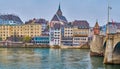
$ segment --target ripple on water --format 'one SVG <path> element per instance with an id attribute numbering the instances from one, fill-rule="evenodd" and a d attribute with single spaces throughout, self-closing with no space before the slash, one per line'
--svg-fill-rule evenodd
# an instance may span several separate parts
<path id="1" fill-rule="evenodd" d="M 24 49 L 20 48 L 22 49 L 16 48 L 17 49 L 13 48 L 9 48 L 11 49 L 0 49 L 0 69 L 118 69 L 120 68 L 119 64 L 118 66 L 106 65 L 102 64 L 103 58 L 95 57 L 90 57 L 89 54 L 89 50 L 73 49 L 45 49 L 41 48 L 43 49 L 37 48 L 26 48 Z"/>

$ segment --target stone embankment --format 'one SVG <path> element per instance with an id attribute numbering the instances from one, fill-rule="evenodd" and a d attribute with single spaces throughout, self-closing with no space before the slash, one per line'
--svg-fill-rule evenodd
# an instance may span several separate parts
<path id="1" fill-rule="evenodd" d="M 82 44 L 79 46 L 65 46 L 63 45 L 59 48 L 66 49 L 90 49 L 90 46 L 88 42 L 84 44 Z"/>
<path id="2" fill-rule="evenodd" d="M 0 41 L 0 48 L 53 48 L 57 49 L 55 48 L 68 49 L 89 49 L 90 47 L 89 43 L 85 43 L 80 45 L 81 46 L 62 46 L 64 45 L 59 46 L 55 45 L 53 46 L 40 44 L 29 43 L 17 42 L 6 41 L 2 41 L 1 43 Z"/>
<path id="3" fill-rule="evenodd" d="M 15 42 L 5 41 L 7 42 L 2 41 L 1 43 L 0 41 L 0 48 L 50 48 L 50 46 L 49 45 L 45 45 L 41 44 L 43 45 L 39 44 L 27 43 L 19 42 Z"/>

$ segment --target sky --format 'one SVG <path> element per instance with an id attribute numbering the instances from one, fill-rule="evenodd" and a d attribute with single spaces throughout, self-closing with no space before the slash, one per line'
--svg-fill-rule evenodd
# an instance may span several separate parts
<path id="1" fill-rule="evenodd" d="M 96 19 L 100 25 L 105 25 L 107 22 L 107 10 L 108 0 L 0 0 L 0 13 L 3 14 L 13 14 L 17 15 L 21 18 L 23 22 L 30 20 L 28 19 L 39 18 L 43 18 L 49 21 L 51 20 L 53 16 L 56 12 L 58 8 L 60 2 L 61 6 L 61 9 L 63 13 L 63 14 L 67 19 L 70 22 L 76 20 L 87 20 L 90 25 L 90 26 L 94 26 L 96 22 Z M 112 21 L 116 22 L 120 22 L 120 8 L 119 10 L 120 4 L 120 0 L 109 0 L 109 3 L 112 8 L 110 11 L 110 21 L 114 20 Z"/>

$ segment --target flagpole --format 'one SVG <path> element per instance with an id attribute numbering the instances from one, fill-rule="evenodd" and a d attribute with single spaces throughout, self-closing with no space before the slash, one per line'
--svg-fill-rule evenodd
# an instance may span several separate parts
<path id="1" fill-rule="evenodd" d="M 109 23 L 109 5 L 108 8 L 108 22 L 106 23 Z"/>
<path id="2" fill-rule="evenodd" d="M 107 25 L 106 30 L 107 30 L 106 33 L 107 35 L 109 32 L 109 25 L 108 27 L 110 16 L 110 10 L 112 9 L 109 5 L 109 0 L 107 0 L 108 4 L 107 6 L 108 16 L 107 14 L 108 18 L 107 23 L 106 27 Z"/>
<path id="3" fill-rule="evenodd" d="M 107 19 L 106 30 L 106 35 L 108 38 L 107 34 L 109 33 L 109 28 L 108 30 L 109 26 L 108 28 L 109 18 L 109 1 L 107 0 L 108 3 L 107 8 Z"/>
<path id="4" fill-rule="evenodd" d="M 110 9 L 109 4 L 109 0 L 108 1 L 108 24 L 109 22 L 109 18 L 110 12 L 109 11 Z"/>

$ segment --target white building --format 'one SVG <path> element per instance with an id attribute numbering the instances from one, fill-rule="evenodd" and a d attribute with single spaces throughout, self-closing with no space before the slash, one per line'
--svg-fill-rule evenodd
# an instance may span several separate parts
<path id="1" fill-rule="evenodd" d="M 64 37 L 64 26 L 65 24 L 66 26 L 67 22 L 66 18 L 62 15 L 62 10 L 61 12 L 60 4 L 58 10 L 56 13 L 53 17 L 50 23 L 50 34 L 49 32 L 50 38 L 50 45 L 52 46 L 56 45 L 60 46 L 61 44 L 61 39 L 63 35 Z"/>

